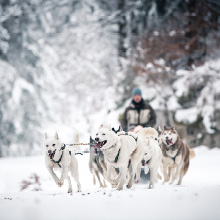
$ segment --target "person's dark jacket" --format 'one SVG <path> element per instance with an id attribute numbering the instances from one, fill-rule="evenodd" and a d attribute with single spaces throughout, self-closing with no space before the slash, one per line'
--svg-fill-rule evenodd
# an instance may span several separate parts
<path id="1" fill-rule="evenodd" d="M 154 126 L 156 123 L 156 115 L 154 111 L 150 105 L 142 99 L 140 103 L 136 103 L 133 99 L 131 103 L 128 107 L 127 107 L 123 115 L 123 117 L 121 123 L 122 127 L 124 131 L 128 131 L 131 129 L 132 129 L 138 125 L 142 125 L 144 127 L 154 127 Z"/>

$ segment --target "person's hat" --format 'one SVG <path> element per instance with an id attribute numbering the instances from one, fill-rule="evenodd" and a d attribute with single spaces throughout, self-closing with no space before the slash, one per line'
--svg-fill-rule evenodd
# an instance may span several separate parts
<path id="1" fill-rule="evenodd" d="M 134 88 L 133 88 L 132 92 L 132 96 L 138 95 L 142 96 L 142 94 L 141 90 L 137 87 L 136 87 Z"/>

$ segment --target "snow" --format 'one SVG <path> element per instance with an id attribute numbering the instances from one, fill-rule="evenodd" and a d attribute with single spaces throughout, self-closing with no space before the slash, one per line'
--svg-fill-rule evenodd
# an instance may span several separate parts
<path id="1" fill-rule="evenodd" d="M 78 155 L 79 171 L 82 188 L 82 193 L 76 193 L 76 184 L 72 180 L 74 193 L 71 195 L 67 194 L 67 186 L 66 182 L 62 188 L 57 187 L 46 169 L 44 163 L 44 156 L 39 156 L 12 158 L 0 158 L 0 171 L 1 175 L 0 188 L 0 207 L 1 219 L 31 220 L 68 219 L 152 219 L 164 219 L 202 220 L 210 219 L 215 220 L 219 219 L 220 213 L 219 205 L 220 201 L 220 149 L 216 148 L 210 150 L 208 147 L 201 146 L 194 149 L 196 153 L 196 157 L 191 159 L 189 170 L 184 178 L 181 186 L 156 184 L 155 188 L 151 190 L 147 189 L 147 184 L 138 184 L 129 189 L 124 188 L 124 191 L 117 191 L 108 185 L 108 188 L 102 189 L 92 183 L 92 176 L 89 170 L 88 164 L 89 160 L 89 154 Z M 20 192 L 21 181 L 29 178 L 34 173 L 40 177 L 40 184 L 41 191 L 31 191 L 31 188 Z"/>
<path id="2" fill-rule="evenodd" d="M 168 105 L 170 111 L 180 109 L 181 106 L 178 104 L 178 101 L 176 96 L 171 96 L 168 100 L 167 106 Z"/>
<path id="3" fill-rule="evenodd" d="M 176 31 L 171 31 L 169 34 L 170 37 L 174 36 L 175 34 L 176 36 Z"/>
<path id="4" fill-rule="evenodd" d="M 179 77 L 172 85 L 175 90 L 175 95 L 178 97 L 184 96 L 188 96 L 193 90 L 191 89 L 195 88 L 193 95 L 199 97 L 192 101 L 191 108 L 179 110 L 177 112 L 178 117 L 175 119 L 182 122 L 191 123 L 197 119 L 197 115 L 201 115 L 203 119 L 203 124 L 205 128 L 207 133 L 211 134 L 215 133 L 216 122 L 215 118 L 215 114 L 216 110 L 220 108 L 220 103 L 218 98 L 216 98 L 220 92 L 219 86 L 220 80 L 219 73 L 219 59 L 215 59 L 217 60 L 208 61 L 202 66 L 196 67 L 191 71 L 179 70 L 175 73 Z M 198 95 L 195 92 L 199 84 L 201 87 L 201 91 L 197 91 Z"/>
<path id="5" fill-rule="evenodd" d="M 197 120 L 198 113 L 197 108 L 193 107 L 192 108 L 186 109 L 181 109 L 176 111 L 175 118 L 176 121 L 181 122 L 185 124 L 191 124 Z"/>
<path id="6" fill-rule="evenodd" d="M 33 94 L 34 94 L 35 90 L 33 85 L 27 82 L 25 79 L 19 78 L 15 83 L 14 88 L 12 92 L 12 97 L 14 100 L 16 104 L 20 104 L 21 94 L 22 96 L 22 90 L 26 90 Z"/>

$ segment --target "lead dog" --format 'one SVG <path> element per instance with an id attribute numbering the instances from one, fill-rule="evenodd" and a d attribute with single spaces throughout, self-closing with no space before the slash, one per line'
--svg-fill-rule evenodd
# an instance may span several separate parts
<path id="1" fill-rule="evenodd" d="M 68 183 L 68 193 L 72 193 L 72 186 L 70 178 L 68 174 L 68 171 L 70 171 L 73 177 L 77 184 L 78 192 L 81 192 L 81 185 L 79 181 L 78 166 L 77 160 L 76 160 L 74 148 L 69 148 L 64 144 L 63 144 L 59 138 L 57 132 L 54 137 L 48 137 L 47 133 L 45 133 L 45 144 L 44 142 L 45 150 L 45 164 L 49 172 L 53 178 L 56 184 L 61 188 L 64 183 L 64 179 L 67 179 Z M 58 169 L 61 173 L 61 177 L 59 179 L 57 176 L 54 171 L 54 169 Z M 74 143 L 79 143 L 79 135 L 77 134 L 75 138 Z"/>
<path id="2" fill-rule="evenodd" d="M 138 169 L 136 175 L 136 182 L 140 182 L 140 176 L 141 168 L 145 168 L 145 174 L 147 174 L 150 167 L 150 178 L 149 189 L 154 188 L 154 184 L 157 178 L 157 176 L 158 170 L 161 165 L 162 161 L 162 153 L 159 144 L 158 139 L 159 141 L 158 132 L 153 128 L 149 127 L 147 128 L 143 128 L 137 133 L 139 138 L 140 137 L 141 137 L 144 143 L 144 155 L 142 160 L 138 167 Z"/>
<path id="3" fill-rule="evenodd" d="M 123 190 L 123 185 L 125 184 L 126 178 L 127 173 L 129 165 L 129 160 L 131 161 L 132 169 L 130 169 L 130 178 L 126 188 L 131 188 L 136 171 L 137 167 L 143 156 L 144 151 L 143 150 L 143 143 L 141 139 L 137 137 L 137 135 L 131 132 L 126 132 L 122 131 L 117 133 L 117 134 L 112 130 L 111 126 L 107 127 L 100 126 L 97 134 L 95 140 L 97 143 L 96 147 L 100 148 L 102 150 L 107 166 L 107 179 L 110 183 L 114 184 L 118 184 L 117 190 Z M 119 176 L 115 179 L 111 179 L 111 171 L 112 167 L 119 168 Z"/>
<path id="4" fill-rule="evenodd" d="M 160 137 L 161 139 L 161 146 L 163 157 L 162 156 L 163 169 L 164 181 L 163 183 L 167 182 L 170 180 L 170 184 L 173 184 L 176 178 L 177 179 L 178 177 L 178 181 L 177 185 L 181 185 L 183 177 L 187 172 L 189 167 L 190 153 L 189 147 L 185 144 L 182 141 L 174 127 L 168 128 L 165 125 Z"/>

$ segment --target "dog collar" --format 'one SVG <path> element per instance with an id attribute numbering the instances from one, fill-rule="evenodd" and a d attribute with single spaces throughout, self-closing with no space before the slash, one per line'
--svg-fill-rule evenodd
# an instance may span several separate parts
<path id="1" fill-rule="evenodd" d="M 104 149 L 101 148 L 102 151 L 108 150 L 116 146 L 116 144 L 112 145 L 111 147 Z"/>

